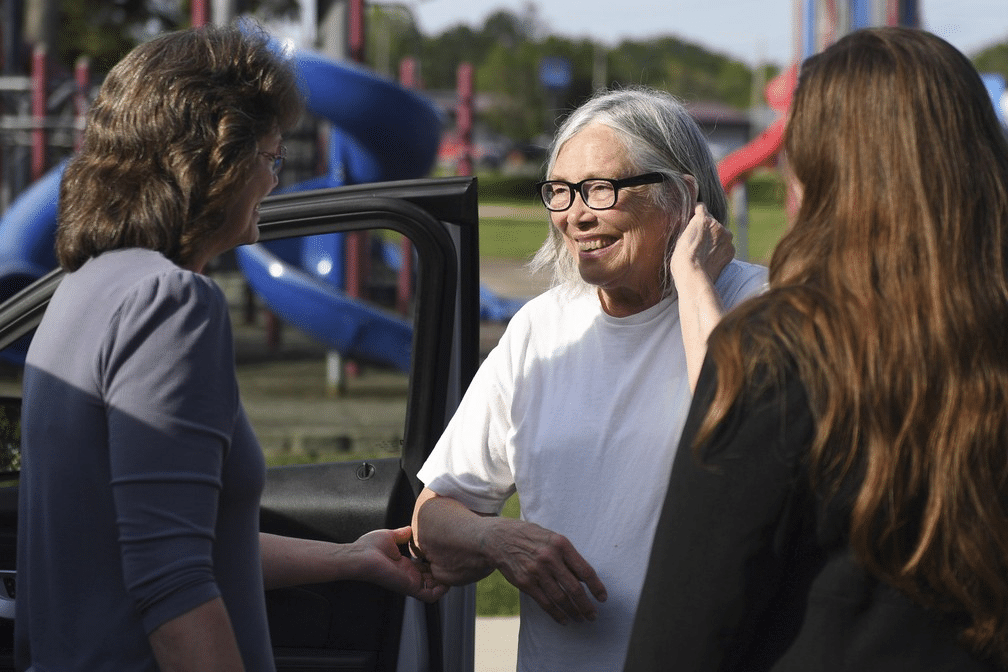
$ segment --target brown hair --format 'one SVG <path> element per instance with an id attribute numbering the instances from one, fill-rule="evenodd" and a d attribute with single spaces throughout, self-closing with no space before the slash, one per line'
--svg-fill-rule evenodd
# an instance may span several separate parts
<path id="1" fill-rule="evenodd" d="M 727 317 L 710 338 L 710 351 L 718 366 L 718 389 L 701 435 L 708 436 L 761 364 L 779 372 L 794 364 L 808 393 L 817 431 L 808 457 L 814 486 L 824 497 L 836 497 L 845 478 L 858 483 L 850 519 L 850 543 L 862 565 L 918 602 L 964 622 L 962 641 L 974 652 L 1008 665 L 1008 145 L 982 81 L 969 61 L 945 41 L 917 29 L 883 28 L 853 32 L 803 65 L 785 137 L 786 156 L 804 194 L 794 224 L 775 249 L 770 266 L 770 291 Z"/>
<path id="2" fill-rule="evenodd" d="M 180 265 L 190 261 L 199 245 L 224 222 L 229 202 L 245 183 L 258 154 L 257 140 L 275 130 L 290 128 L 301 114 L 302 100 L 293 71 L 271 49 L 264 31 L 251 24 L 226 27 L 203 27 L 167 34 L 138 46 L 110 71 L 88 115 L 82 148 L 67 167 L 61 183 L 56 248 L 58 261 L 66 270 L 75 270 L 90 258 L 108 250 L 129 247 L 153 248 Z"/>

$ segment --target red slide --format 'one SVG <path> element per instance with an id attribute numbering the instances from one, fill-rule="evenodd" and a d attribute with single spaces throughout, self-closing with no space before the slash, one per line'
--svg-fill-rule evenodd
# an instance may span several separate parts
<path id="1" fill-rule="evenodd" d="M 796 82 L 798 67 L 795 63 L 787 70 L 781 73 L 768 84 L 765 91 L 766 98 L 770 107 L 782 115 L 763 133 L 748 144 L 724 157 L 719 163 L 718 168 L 721 183 L 726 192 L 759 166 L 774 166 L 781 148 L 786 114 Z"/>

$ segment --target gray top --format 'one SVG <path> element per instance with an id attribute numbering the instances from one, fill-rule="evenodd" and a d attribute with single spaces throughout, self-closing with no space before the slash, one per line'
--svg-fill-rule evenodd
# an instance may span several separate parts
<path id="1" fill-rule="evenodd" d="M 19 670 L 157 670 L 147 635 L 162 624 L 220 595 L 226 603 L 247 670 L 274 670 L 265 611 L 258 534 L 259 501 L 265 478 L 264 457 L 242 409 L 235 376 L 232 333 L 225 298 L 218 285 L 201 275 L 181 269 L 156 252 L 139 248 L 104 253 L 65 278 L 56 292 L 29 349 L 25 365 L 15 646 Z"/>

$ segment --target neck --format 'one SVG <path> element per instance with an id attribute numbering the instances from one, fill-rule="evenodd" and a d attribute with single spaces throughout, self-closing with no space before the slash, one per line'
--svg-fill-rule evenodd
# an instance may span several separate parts
<path id="1" fill-rule="evenodd" d="M 627 317 L 644 311 L 656 305 L 664 298 L 660 291 L 649 292 L 644 294 L 625 291 L 612 293 L 603 288 L 599 288 L 597 294 L 603 310 L 612 317 L 620 318 Z"/>

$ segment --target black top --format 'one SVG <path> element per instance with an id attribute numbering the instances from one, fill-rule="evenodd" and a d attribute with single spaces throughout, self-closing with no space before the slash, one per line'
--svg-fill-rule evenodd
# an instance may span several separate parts
<path id="1" fill-rule="evenodd" d="M 677 670 L 802 671 L 944 670 L 960 672 L 998 669 L 974 658 L 955 642 L 956 627 L 866 573 L 855 560 L 846 542 L 850 509 L 840 501 L 826 506 L 811 492 L 805 459 L 815 430 L 804 387 L 794 371 L 785 373 L 782 380 L 761 380 L 744 391 L 710 440 L 701 447 L 702 464 L 693 449 L 694 438 L 713 398 L 716 372 L 709 357 L 704 366 L 673 468 L 654 543 L 628 653 L 626 672 Z"/>

